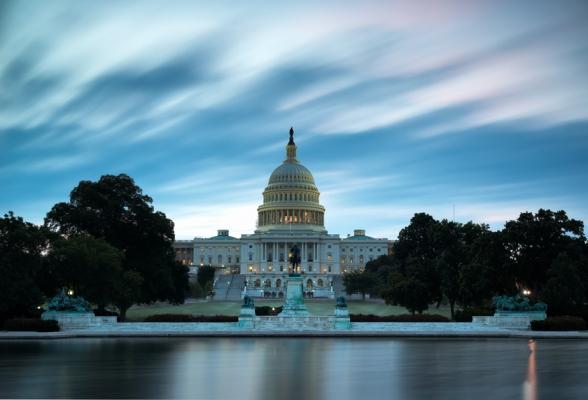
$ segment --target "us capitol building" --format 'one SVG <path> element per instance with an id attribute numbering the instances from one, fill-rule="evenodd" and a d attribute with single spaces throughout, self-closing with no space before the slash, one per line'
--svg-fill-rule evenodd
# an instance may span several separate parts
<path id="1" fill-rule="evenodd" d="M 283 297 L 284 284 L 288 273 L 288 254 L 295 244 L 300 250 L 301 263 L 300 267 L 307 295 L 317 297 L 332 297 L 334 281 L 340 281 L 340 274 L 364 268 L 367 262 L 387 253 L 391 242 L 387 239 L 378 239 L 367 236 L 364 230 L 356 229 L 353 235 L 343 238 L 336 234 L 329 234 L 324 225 L 325 207 L 319 203 L 320 194 L 311 172 L 298 161 L 293 129 L 291 127 L 289 141 L 286 147 L 286 159 L 272 173 L 263 194 L 263 204 L 258 207 L 258 225 L 253 234 L 245 234 L 238 238 L 230 236 L 228 230 L 218 230 L 218 235 L 210 238 L 198 238 L 176 241 L 174 245 L 177 259 L 196 270 L 198 266 L 209 265 L 236 276 L 222 278 L 222 285 L 216 284 L 214 289 L 225 284 L 233 291 L 257 297 Z M 228 298 L 230 289 L 222 292 Z"/>

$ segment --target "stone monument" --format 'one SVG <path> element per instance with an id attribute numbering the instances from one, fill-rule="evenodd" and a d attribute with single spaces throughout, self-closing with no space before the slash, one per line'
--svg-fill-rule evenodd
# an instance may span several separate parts
<path id="1" fill-rule="evenodd" d="M 300 273 L 300 250 L 296 244 L 291 249 L 288 257 L 290 266 L 289 268 L 290 272 L 286 284 L 286 294 L 282 312 L 278 315 L 281 317 L 290 317 L 309 316 L 309 312 L 304 304 L 303 293 L 303 280 Z"/>
<path id="2" fill-rule="evenodd" d="M 519 295 L 514 296 L 497 296 L 493 297 L 493 304 L 496 309 L 494 316 L 474 316 L 471 322 L 480 324 L 500 327 L 504 328 L 521 329 L 528 329 L 532 320 L 542 320 L 546 319 L 547 304 L 540 302 L 532 304 L 529 298 Z"/>
<path id="3" fill-rule="evenodd" d="M 351 325 L 349 313 L 347 304 L 344 296 L 337 297 L 337 299 L 334 317 L 335 317 L 334 324 L 334 329 L 350 329 Z"/>
<path id="4" fill-rule="evenodd" d="M 117 323 L 117 316 L 106 316 L 96 317 L 93 312 L 90 304 L 84 298 L 73 295 L 73 291 L 67 295 L 63 290 L 58 294 L 52 298 L 48 304 L 48 310 L 41 315 L 41 319 L 46 320 L 56 320 L 61 329 L 81 329 L 106 325 L 113 325 Z"/>
<path id="5" fill-rule="evenodd" d="M 254 328 L 255 322 L 254 324 L 256 314 L 255 312 L 254 299 L 245 294 L 238 319 L 238 326 L 244 328 Z"/>

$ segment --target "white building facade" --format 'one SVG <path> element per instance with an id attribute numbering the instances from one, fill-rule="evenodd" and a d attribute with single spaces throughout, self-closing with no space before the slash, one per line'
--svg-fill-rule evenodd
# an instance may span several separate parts
<path id="1" fill-rule="evenodd" d="M 288 272 L 288 255 L 295 244 L 300 250 L 301 262 L 300 271 L 305 277 L 305 286 L 314 297 L 326 297 L 331 289 L 332 277 L 350 271 L 363 269 L 366 263 L 382 255 L 389 254 L 390 240 L 383 238 L 379 239 L 366 236 L 364 229 L 355 229 L 353 236 L 342 238 L 337 234 L 329 234 L 324 226 L 325 209 L 320 203 L 320 194 L 311 172 L 297 160 L 297 149 L 291 128 L 289 141 L 286 147 L 286 159 L 273 172 L 263 193 L 263 203 L 258 208 L 258 226 L 254 233 L 243 235 L 239 238 L 231 237 L 228 230 L 219 230 L 217 236 L 175 242 L 177 258 L 186 265 L 200 266 L 209 265 L 245 276 L 246 291 L 255 296 L 271 293 L 279 298 Z"/>

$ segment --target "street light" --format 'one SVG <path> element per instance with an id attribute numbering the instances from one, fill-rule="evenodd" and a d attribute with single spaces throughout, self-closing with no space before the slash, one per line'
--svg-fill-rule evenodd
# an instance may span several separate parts
<path id="1" fill-rule="evenodd" d="M 69 296 L 73 296 L 74 294 L 74 293 L 73 289 L 69 289 L 67 293 Z"/>
<path id="2" fill-rule="evenodd" d="M 531 293 L 532 292 L 528 289 L 523 289 L 522 293 L 523 293 L 524 296 L 529 296 Z"/>

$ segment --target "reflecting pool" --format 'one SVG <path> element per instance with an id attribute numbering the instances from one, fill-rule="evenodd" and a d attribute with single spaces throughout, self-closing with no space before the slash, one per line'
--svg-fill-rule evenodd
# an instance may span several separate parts
<path id="1" fill-rule="evenodd" d="M 285 399 L 369 399 L 374 398 L 397 399 L 588 399 L 588 340 L 552 340 L 478 339 L 472 340 L 301 338 L 129 338 L 125 339 L 80 339 L 25 341 L 0 341 L 0 398 L 76 398 L 99 397 L 120 398 Z"/>

